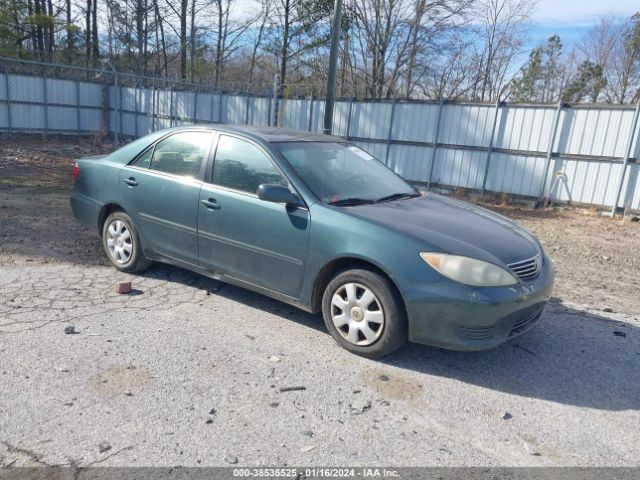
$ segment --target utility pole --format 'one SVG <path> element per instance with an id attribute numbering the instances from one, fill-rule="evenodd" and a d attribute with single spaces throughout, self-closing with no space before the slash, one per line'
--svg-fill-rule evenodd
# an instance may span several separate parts
<path id="1" fill-rule="evenodd" d="M 332 126 L 335 92 L 335 84 L 337 68 L 338 49 L 340 37 L 342 10 L 342 0 L 335 0 L 332 23 L 329 66 L 324 117 L 323 134 L 332 134 Z"/>

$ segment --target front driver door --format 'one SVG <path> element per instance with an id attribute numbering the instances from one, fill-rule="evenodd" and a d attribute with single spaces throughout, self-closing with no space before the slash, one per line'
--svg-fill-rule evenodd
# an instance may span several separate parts
<path id="1" fill-rule="evenodd" d="M 204 159 L 209 150 L 214 134 L 210 131 L 182 131 L 166 137 L 143 153 L 130 164 L 122 168 L 119 175 L 119 182 L 122 195 L 125 200 L 125 207 L 141 230 L 146 242 L 156 253 L 169 258 L 186 262 L 194 265 L 198 265 L 197 222 L 199 196 L 205 165 Z"/>
<path id="2" fill-rule="evenodd" d="M 261 183 L 278 183 L 287 185 L 287 181 L 264 150 L 253 142 L 231 135 L 221 134 L 217 145 L 212 175 L 203 185 L 200 194 L 198 221 L 198 238 L 201 266 L 294 298 L 298 298 L 305 264 L 309 232 L 309 213 L 306 208 L 292 207 L 260 200 L 255 193 Z"/>

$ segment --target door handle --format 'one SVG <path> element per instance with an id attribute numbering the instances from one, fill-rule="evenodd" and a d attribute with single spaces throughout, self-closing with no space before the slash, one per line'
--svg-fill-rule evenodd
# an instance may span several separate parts
<path id="1" fill-rule="evenodd" d="M 138 182 L 136 181 L 134 177 L 131 177 L 123 179 L 124 183 L 125 183 L 130 186 L 138 186 Z"/>
<path id="2" fill-rule="evenodd" d="M 221 206 L 217 203 L 215 199 L 211 198 L 207 199 L 205 199 L 201 200 L 201 202 L 207 209 L 212 210 L 217 210 L 221 208 Z"/>

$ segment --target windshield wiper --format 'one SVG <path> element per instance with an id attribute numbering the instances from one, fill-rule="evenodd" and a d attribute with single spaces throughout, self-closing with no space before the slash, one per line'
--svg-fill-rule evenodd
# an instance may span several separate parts
<path id="1" fill-rule="evenodd" d="M 328 203 L 335 206 L 350 206 L 355 205 L 372 204 L 375 202 L 372 200 L 354 197 L 353 198 L 349 198 L 337 200 Z"/>
<path id="2" fill-rule="evenodd" d="M 416 193 L 395 193 L 381 198 L 375 201 L 377 202 L 374 203 L 379 203 L 389 201 L 406 198 L 412 198 L 420 196 L 420 194 Z"/>

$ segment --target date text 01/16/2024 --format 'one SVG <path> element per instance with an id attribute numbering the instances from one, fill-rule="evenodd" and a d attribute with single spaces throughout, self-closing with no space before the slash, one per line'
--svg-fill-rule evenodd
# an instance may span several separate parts
<path id="1" fill-rule="evenodd" d="M 237 478 L 263 478 L 292 477 L 296 478 L 303 473 L 305 478 L 353 478 L 357 477 L 370 478 L 391 478 L 400 476 L 397 470 L 384 468 L 307 468 L 303 469 L 291 468 L 238 468 L 233 470 L 233 476 Z"/>

